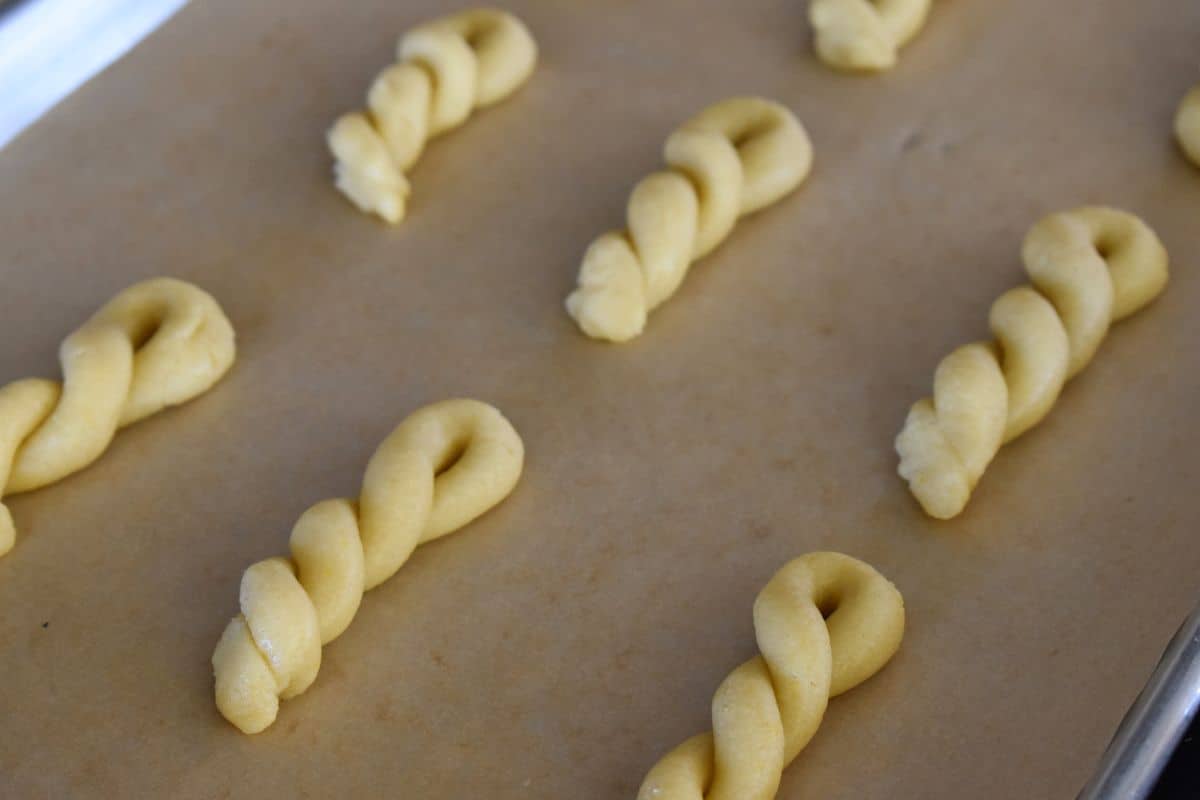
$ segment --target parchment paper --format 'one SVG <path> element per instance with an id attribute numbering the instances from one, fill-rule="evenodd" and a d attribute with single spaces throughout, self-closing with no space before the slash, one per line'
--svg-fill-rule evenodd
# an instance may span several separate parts
<path id="1" fill-rule="evenodd" d="M 92 469 L 9 503 L 20 529 L 17 547 L 0 562 L 0 797 L 626 798 L 664 751 L 709 725 L 709 698 L 723 675 L 754 652 L 751 602 L 770 575 L 794 555 L 832 548 L 870 561 L 902 588 L 910 622 L 901 652 L 880 676 L 832 703 L 817 737 L 785 773 L 780 798 L 1073 798 L 1200 587 L 1198 463 L 1200 172 L 1186 165 L 1169 136 L 1175 104 L 1199 76 L 1200 4 L 1180 0 L 941 1 L 893 73 L 872 79 L 836 75 L 816 62 L 801 0 L 509 1 L 541 43 L 541 66 L 522 92 L 433 144 L 413 172 L 412 215 L 395 230 L 357 212 L 333 189 L 322 133 L 339 112 L 358 107 L 403 29 L 458 6 L 433 1 L 200 0 L 0 153 L 0 381 L 57 373 L 57 343 L 125 285 L 160 273 L 195 281 L 218 297 L 239 331 L 239 362 L 205 397 L 123 431 Z M 284 551 L 292 522 L 312 502 L 356 493 L 368 456 L 395 423 L 424 403 L 461 394 L 496 403 L 524 435 L 528 469 L 513 496 L 475 525 L 420 550 L 392 580 L 369 594 L 348 632 L 326 650 L 318 682 L 259 737 L 242 736 L 214 710 L 209 660 L 247 564 Z M 1042 425 L 1000 453 L 962 517 L 945 524 L 926 519 L 895 472 L 892 441 L 911 402 L 928 392 L 935 363 L 954 346 L 985 335 L 988 305 L 1023 277 L 1018 252 L 1026 228 L 1048 211 L 1103 201 L 1143 214 L 1173 254 L 1171 285 L 1156 304 L 1117 328 Z M 803 190 L 741 224 L 627 347 L 583 338 L 561 308 L 587 243 L 620 222 L 630 187 L 655 167 L 669 131 L 707 103 L 738 93 L 760 93 L 793 107 L 814 138 L 817 168 Z"/>

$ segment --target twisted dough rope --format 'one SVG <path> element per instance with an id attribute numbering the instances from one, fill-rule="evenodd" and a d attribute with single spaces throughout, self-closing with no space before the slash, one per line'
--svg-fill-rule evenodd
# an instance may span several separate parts
<path id="1" fill-rule="evenodd" d="M 1200 166 L 1200 84 L 1188 92 L 1185 96 L 1179 108 L 1175 121 L 1175 131 L 1179 142 L 1186 155 L 1193 164 Z"/>
<path id="2" fill-rule="evenodd" d="M 523 443 L 509 422 L 495 408 L 475 400 L 451 400 L 424 407 L 407 418 L 383 441 L 368 464 L 358 500 L 330 499 L 310 507 L 298 520 L 290 537 L 291 560 L 278 557 L 259 562 L 246 569 L 240 587 L 240 614 L 228 624 L 212 656 L 216 703 L 222 715 L 246 734 L 261 732 L 275 720 L 280 700 L 303 693 L 315 679 L 320 665 L 322 646 L 341 635 L 355 615 L 364 592 L 391 578 L 417 546 L 462 528 L 506 497 L 515 486 L 523 466 Z"/>
<path id="3" fill-rule="evenodd" d="M 89 465 L 107 448 L 117 429 L 129 425 L 170 406 L 181 404 L 208 390 L 229 369 L 235 358 L 234 329 L 215 300 L 203 290 L 179 280 L 160 278 L 139 283 L 122 291 L 61 343 L 59 354 L 64 382 L 33 378 L 16 381 L 0 389 L 0 496 L 32 490 L 59 480 Z M 0 557 L 14 546 L 15 527 L 9 510 L 0 501 Z"/>
<path id="4" fill-rule="evenodd" d="M 900 457 L 899 471 L 928 515 L 945 520 L 961 513 L 972 491 L 998 449 L 1040 422 L 1055 402 L 1065 382 L 1089 363 L 1112 323 L 1140 310 L 1160 293 L 1168 280 L 1167 253 L 1154 232 L 1134 215 L 1110 208 L 1088 207 L 1050 215 L 1037 223 L 1026 236 L 1022 256 L 1032 284 L 1007 291 L 992 305 L 989 324 L 997 342 L 968 344 L 954 351 L 939 364 L 934 379 L 934 396 L 915 403 L 895 444 Z"/>
<path id="5" fill-rule="evenodd" d="M 754 605 L 755 634 L 761 655 L 741 665 L 725 678 L 712 700 L 713 732 L 693 736 L 661 759 L 646 776 L 638 794 L 639 800 L 763 800 L 775 797 L 783 770 L 811 740 L 821 722 L 829 699 L 853 688 L 879 671 L 898 650 L 904 631 L 904 605 L 899 591 L 871 566 L 848 556 L 829 551 L 805 555 L 784 566 L 758 595 Z"/>
<path id="6" fill-rule="evenodd" d="M 810 172 L 813 151 L 807 134 L 793 114 L 782 105 L 756 97 L 731 98 L 711 106 L 681 126 L 666 141 L 664 157 L 671 170 L 655 172 L 637 184 L 628 202 L 626 230 L 605 233 L 593 242 L 585 254 L 575 290 L 565 301 L 568 312 L 588 336 L 618 342 L 630 340 L 642 332 L 649 312 L 677 291 L 691 262 L 711 252 L 728 236 L 738 218 L 774 203 L 797 187 Z"/>
<path id="7" fill-rule="evenodd" d="M 813 0 L 809 8 L 810 23 L 814 31 L 815 45 L 819 57 L 828 65 L 837 69 L 859 71 L 884 71 L 895 65 L 899 48 L 911 40 L 924 25 L 931 5 L 930 0 Z"/>
<path id="8" fill-rule="evenodd" d="M 499 10 L 477 9 L 449 15 L 414 28 L 400 39 L 397 49 L 398 62 L 382 71 L 368 91 L 368 111 L 342 115 L 327 133 L 328 144 L 335 158 L 336 185 L 362 212 L 375 213 L 393 225 L 404 217 L 410 186 L 404 174 L 418 159 L 427 140 L 462 124 L 473 110 L 501 101 L 528 79 L 536 63 L 537 47 L 529 31 L 518 18 Z"/>

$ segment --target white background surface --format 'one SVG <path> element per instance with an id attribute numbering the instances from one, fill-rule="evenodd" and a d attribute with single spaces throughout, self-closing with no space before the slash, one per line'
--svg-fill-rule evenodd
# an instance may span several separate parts
<path id="1" fill-rule="evenodd" d="M 186 0 L 24 0 L 0 12 L 0 148 L 59 101 L 118 58 L 185 4 Z"/>

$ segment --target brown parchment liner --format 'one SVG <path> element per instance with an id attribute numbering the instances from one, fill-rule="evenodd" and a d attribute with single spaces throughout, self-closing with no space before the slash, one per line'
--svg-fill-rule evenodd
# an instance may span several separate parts
<path id="1" fill-rule="evenodd" d="M 785 773 L 779 797 L 996 798 L 1074 796 L 1200 587 L 1198 458 L 1200 173 L 1182 160 L 1169 137 L 1175 104 L 1199 77 L 1200 4 L 1170 0 L 946 0 L 891 74 L 869 79 L 834 74 L 815 61 L 801 0 L 510 1 L 541 43 L 541 66 L 522 92 L 431 145 L 414 170 L 411 216 L 394 230 L 354 211 L 332 187 L 323 131 L 339 112 L 356 107 L 404 28 L 459 6 L 435 2 L 199 0 L 0 153 L 0 381 L 57 373 L 56 345 L 118 289 L 159 273 L 197 282 L 218 297 L 239 331 L 239 360 L 229 377 L 203 398 L 125 430 L 92 469 L 12 502 L 19 543 L 0 563 L 0 797 L 176 797 L 628 798 L 663 751 L 708 726 L 710 694 L 729 669 L 754 652 L 750 609 L 756 592 L 789 557 L 830 548 L 870 561 L 903 590 L 910 624 L 901 652 L 882 674 L 832 704 L 818 736 Z M 370 452 L 401 418 L 424 403 L 460 394 L 497 404 L 524 435 L 528 468 L 513 497 L 470 528 L 419 550 L 394 579 L 370 594 L 348 632 L 325 651 L 319 681 L 259 737 L 241 736 L 213 708 L 209 656 L 251 561 L 284 551 L 292 522 L 313 501 L 355 493 Z M 1042 426 L 1001 451 L 962 517 L 946 524 L 925 519 L 894 472 L 893 438 L 910 403 L 928 391 L 935 363 L 954 346 L 985 335 L 989 303 L 1023 278 L 1018 253 L 1024 230 L 1049 211 L 1100 201 L 1138 212 L 1156 229 L 1172 254 L 1172 283 L 1156 304 L 1117 327 Z M 660 146 L 675 125 L 712 101 L 737 93 L 760 93 L 793 107 L 815 141 L 816 171 L 798 194 L 740 223 L 724 247 L 699 263 L 634 344 L 610 347 L 582 338 L 561 308 L 589 240 L 620 223 L 629 188 L 660 163 Z"/>

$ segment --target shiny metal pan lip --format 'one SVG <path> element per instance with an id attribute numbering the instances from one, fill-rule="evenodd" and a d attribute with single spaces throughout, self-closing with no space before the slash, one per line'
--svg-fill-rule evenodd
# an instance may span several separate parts
<path id="1" fill-rule="evenodd" d="M 1141 800 L 1149 795 L 1200 707 L 1200 605 L 1184 621 L 1169 643 L 1152 675 L 1124 717 L 1088 783 L 1078 796 L 1079 800 Z"/>

